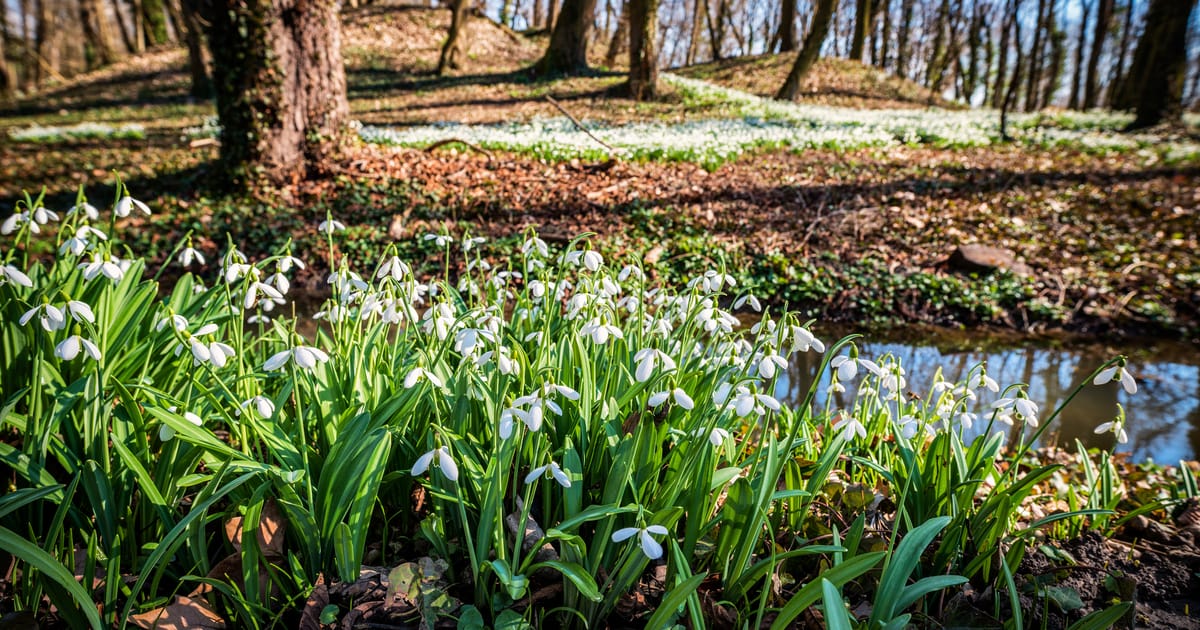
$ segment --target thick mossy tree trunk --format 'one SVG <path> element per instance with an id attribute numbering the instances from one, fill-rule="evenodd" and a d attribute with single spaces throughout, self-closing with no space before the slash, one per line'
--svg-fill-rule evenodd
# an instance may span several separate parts
<path id="1" fill-rule="evenodd" d="M 657 34 L 658 28 L 657 16 L 659 0 L 629 0 L 630 42 L 630 66 L 628 84 L 628 91 L 631 98 L 639 101 L 652 100 L 657 96 L 658 62 Z"/>
<path id="2" fill-rule="evenodd" d="M 108 65 L 118 58 L 113 42 L 109 20 L 105 13 L 101 0 L 79 0 L 80 19 L 86 40 L 92 57 L 96 65 Z"/>
<path id="3" fill-rule="evenodd" d="M 810 30 L 805 38 L 803 46 L 784 84 L 775 97 L 781 100 L 794 100 L 799 93 L 801 84 L 805 76 L 818 59 L 821 47 L 827 36 L 834 12 L 835 6 L 835 0 L 818 0 L 816 10 Z"/>
<path id="4" fill-rule="evenodd" d="M 1134 53 L 1128 76 L 1122 83 L 1114 107 L 1120 109 L 1135 109 L 1135 119 L 1129 129 L 1140 129 L 1166 122 L 1180 122 L 1183 113 L 1182 99 L 1187 67 L 1187 28 L 1197 0 L 1152 0 L 1146 15 L 1145 26 Z"/>
<path id="5" fill-rule="evenodd" d="M 797 0 L 781 0 L 781 17 L 777 37 L 779 44 L 778 48 L 779 52 L 790 52 L 798 49 L 798 39 L 795 26 L 797 15 Z"/>
<path id="6" fill-rule="evenodd" d="M 164 0 L 141 0 L 141 6 L 144 20 L 143 24 L 146 41 L 153 45 L 160 45 L 168 42 L 167 14 L 164 5 Z"/>
<path id="7" fill-rule="evenodd" d="M 452 16 L 447 38 L 442 47 L 437 68 L 437 73 L 443 76 L 449 69 L 459 69 L 459 58 L 464 54 L 462 49 L 463 35 L 468 19 L 468 0 L 452 0 L 450 6 Z"/>
<path id="8" fill-rule="evenodd" d="M 1099 106 L 1099 64 L 1105 43 L 1108 37 L 1114 4 L 1113 0 L 1099 0 L 1093 38 L 1086 73 L 1083 105 L 1083 109 L 1091 109 Z M 1181 4 L 1189 0 L 1170 0 L 1175 4 Z"/>
<path id="9" fill-rule="evenodd" d="M 345 142 L 348 108 L 337 0 L 212 0 L 207 12 L 208 40 L 214 64 L 214 85 L 221 128 L 221 157 L 232 182 L 263 180 L 277 185 L 301 179 L 333 157 Z"/>
<path id="10" fill-rule="evenodd" d="M 550 42 L 544 55 L 534 68 L 539 75 L 564 74 L 576 74 L 585 72 L 589 69 L 587 55 L 590 31 L 592 27 L 596 4 L 596 0 L 564 0 L 551 34 Z"/>

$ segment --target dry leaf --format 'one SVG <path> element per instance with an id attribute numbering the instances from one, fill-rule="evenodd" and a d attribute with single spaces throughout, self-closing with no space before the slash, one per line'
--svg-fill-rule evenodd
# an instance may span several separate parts
<path id="1" fill-rule="evenodd" d="M 225 624 L 222 618 L 216 614 L 204 599 L 179 596 L 176 601 L 164 607 L 131 616 L 128 621 L 137 628 L 164 630 L 200 629 L 224 629 Z"/>

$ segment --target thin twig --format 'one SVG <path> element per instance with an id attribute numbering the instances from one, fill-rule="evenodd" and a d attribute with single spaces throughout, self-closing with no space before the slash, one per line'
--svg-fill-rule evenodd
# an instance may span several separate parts
<path id="1" fill-rule="evenodd" d="M 545 95 L 545 99 L 557 108 L 561 112 L 579 129 L 599 144 L 608 149 L 610 153 L 619 155 L 622 152 L 602 140 L 585 127 L 579 120 L 568 111 L 555 99 L 549 95 Z"/>
<path id="2" fill-rule="evenodd" d="M 448 138 L 432 143 L 423 150 L 428 153 L 433 151 L 441 147 L 451 144 L 458 143 L 485 155 L 490 159 L 494 159 L 493 153 L 486 149 L 480 146 L 459 138 Z"/>

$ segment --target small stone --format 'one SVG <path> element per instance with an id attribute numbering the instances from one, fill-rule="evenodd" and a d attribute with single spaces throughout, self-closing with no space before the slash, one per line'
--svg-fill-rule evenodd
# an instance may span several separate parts
<path id="1" fill-rule="evenodd" d="M 1022 262 L 1017 260 L 1015 252 L 1006 248 L 977 244 L 961 245 L 950 255 L 948 262 L 950 267 L 966 272 L 972 272 L 986 274 L 999 270 L 1008 270 L 1018 275 L 1027 276 L 1032 274 L 1032 270 Z"/>

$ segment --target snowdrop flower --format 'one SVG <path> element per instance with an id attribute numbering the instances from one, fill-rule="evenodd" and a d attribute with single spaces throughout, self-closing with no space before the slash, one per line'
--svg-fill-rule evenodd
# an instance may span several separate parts
<path id="1" fill-rule="evenodd" d="M 707 435 L 708 441 L 715 447 L 719 447 L 729 439 L 731 434 L 727 430 L 717 427 L 707 432 L 702 427 L 692 432 L 693 436 L 699 437 Z"/>
<path id="2" fill-rule="evenodd" d="M 21 224 L 29 222 L 30 218 L 28 213 L 15 213 L 0 223 L 0 234 L 4 235 L 8 235 L 15 231 Z M 37 228 L 36 223 L 32 225 L 32 229 L 35 233 L 41 231 Z"/>
<path id="3" fill-rule="evenodd" d="M 152 214 L 150 209 L 146 204 L 125 194 L 117 203 L 114 209 L 114 213 L 119 217 L 124 218 L 129 216 L 134 209 L 138 210 L 148 217 Z"/>
<path id="4" fill-rule="evenodd" d="M 798 352 L 807 352 L 811 350 L 820 353 L 825 352 L 825 345 L 807 329 L 799 326 L 793 326 L 792 329 L 793 340 L 791 350 L 792 353 Z"/>
<path id="5" fill-rule="evenodd" d="M 770 379 L 775 376 L 777 369 L 787 370 L 787 360 L 781 356 L 774 354 L 765 354 L 759 361 L 757 365 L 758 372 L 764 379 Z"/>
<path id="6" fill-rule="evenodd" d="M 1115 419 L 1101 424 L 1094 430 L 1094 434 L 1100 434 L 1111 431 L 1116 436 L 1118 443 L 1123 444 L 1128 443 L 1128 435 L 1125 427 L 1126 419 L 1125 413 L 1123 408 L 1118 402 L 1118 413 Z"/>
<path id="7" fill-rule="evenodd" d="M 1022 418 L 1032 427 L 1038 427 L 1038 405 L 1028 398 L 1021 396 L 1015 398 L 1007 397 L 996 400 L 992 405 L 993 409 L 999 412 L 997 419 L 1012 425 L 1012 416 L 1013 411 Z"/>
<path id="8" fill-rule="evenodd" d="M 686 410 L 692 410 L 694 407 L 694 402 L 686 392 L 680 388 L 673 388 L 675 389 L 657 392 L 651 395 L 648 400 L 648 405 L 652 407 L 657 407 L 661 405 L 671 396 L 677 405 Z"/>
<path id="9" fill-rule="evenodd" d="M 66 303 L 65 312 L 78 322 L 95 323 L 95 317 L 92 309 L 87 303 L 80 301 L 70 300 Z"/>
<path id="10" fill-rule="evenodd" d="M 1132 375 L 1128 372 L 1123 363 L 1106 368 L 1099 373 L 1093 381 L 1094 385 L 1100 386 L 1108 383 L 1114 380 L 1118 380 L 1126 393 L 1131 395 L 1137 392 L 1137 384 Z"/>
<path id="11" fill-rule="evenodd" d="M 641 268 L 634 265 L 626 265 L 619 271 L 617 278 L 618 282 L 625 283 L 628 279 L 632 278 L 636 280 L 640 280 L 644 278 L 644 274 Z"/>
<path id="12" fill-rule="evenodd" d="M 195 262 L 197 262 L 201 265 L 206 264 L 206 260 L 202 253 L 189 245 L 181 251 L 178 259 L 182 267 L 186 268 Z"/>
<path id="13" fill-rule="evenodd" d="M 422 367 L 416 367 L 409 371 L 405 377 L 403 383 L 404 389 L 410 389 L 422 380 L 427 380 L 436 387 L 440 388 L 444 387 L 443 381 L 434 373 Z"/>
<path id="14" fill-rule="evenodd" d="M 865 439 L 867 434 L 865 427 L 855 416 L 843 416 L 843 419 L 836 426 L 840 431 L 840 435 L 844 441 L 849 442 L 853 441 L 856 437 L 859 439 Z"/>
<path id="15" fill-rule="evenodd" d="M 651 535 L 664 536 L 670 534 L 666 527 L 659 525 L 651 525 L 645 528 L 629 527 L 620 529 L 612 534 L 612 542 L 617 543 L 622 542 L 636 535 L 639 537 L 641 550 L 651 561 L 661 558 L 663 554 L 663 547 Z"/>
<path id="16" fill-rule="evenodd" d="M 161 442 L 166 442 L 172 439 L 176 433 L 173 428 L 166 424 L 161 424 L 159 431 L 159 437 Z M 184 419 L 198 427 L 203 426 L 203 420 L 197 415 L 189 411 L 183 413 Z M 168 411 L 175 412 L 175 408 L 171 407 Z"/>
<path id="17" fill-rule="evenodd" d="M 269 358 L 263 365 L 263 369 L 267 371 L 274 371 L 282 368 L 291 360 L 300 368 L 311 371 L 320 363 L 326 363 L 330 357 L 323 351 L 315 347 L 303 346 L 297 346 L 291 349 L 282 351 Z"/>
<path id="18" fill-rule="evenodd" d="M 457 466 L 450 455 L 449 450 L 445 445 L 436 449 L 427 452 L 419 457 L 414 464 L 410 472 L 411 476 L 418 476 L 424 474 L 429 468 L 435 457 L 437 458 L 437 466 L 444 476 L 451 482 L 456 482 L 459 476 L 459 471 Z"/>
<path id="19" fill-rule="evenodd" d="M 90 237 L 94 237 L 102 241 L 107 240 L 107 235 L 100 231 L 89 226 L 80 226 L 72 237 L 65 240 L 58 250 L 61 255 L 69 252 L 77 257 L 91 247 Z"/>
<path id="20" fill-rule="evenodd" d="M 48 332 L 52 332 L 63 329 L 66 324 L 66 315 L 58 308 L 50 304 L 44 303 L 33 308 L 24 313 L 19 320 L 20 326 L 26 326 L 36 315 L 41 326 Z"/>
<path id="21" fill-rule="evenodd" d="M 337 231 L 341 231 L 347 229 L 344 223 L 334 219 L 327 219 L 320 222 L 318 226 L 318 232 L 328 235 L 331 235 Z"/>
<path id="22" fill-rule="evenodd" d="M 670 356 L 659 350 L 651 348 L 647 348 L 641 350 L 635 354 L 634 360 L 637 364 L 635 371 L 635 377 L 638 382 L 646 382 L 651 378 L 653 371 L 657 365 L 661 364 L 664 370 L 672 370 L 676 368 L 676 363 Z"/>
<path id="23" fill-rule="evenodd" d="M 396 256 L 392 256 L 381 264 L 375 276 L 377 280 L 389 277 L 398 282 L 403 281 L 411 272 L 410 267 Z"/>
<path id="24" fill-rule="evenodd" d="M 975 382 L 975 388 L 981 390 L 985 389 L 994 393 L 998 393 L 1000 390 L 998 382 L 994 379 L 986 374 L 984 370 L 980 369 L 978 378 Z"/>
<path id="25" fill-rule="evenodd" d="M 519 372 L 520 366 L 518 362 L 512 358 L 508 349 L 504 347 L 500 347 L 497 351 L 488 351 L 479 355 L 474 362 L 477 367 L 481 367 L 489 363 L 495 358 L 498 371 L 502 374 L 509 375 L 513 375 Z"/>
<path id="26" fill-rule="evenodd" d="M 568 475 L 555 461 L 550 461 L 548 464 L 532 469 L 524 479 L 526 486 L 539 478 L 548 474 L 560 485 L 564 488 L 570 488 L 572 484 Z"/>
<path id="27" fill-rule="evenodd" d="M 604 323 L 602 320 L 596 319 L 581 327 L 581 333 L 591 338 L 594 344 L 601 345 L 606 343 L 610 337 L 623 339 L 623 333 L 620 328 L 610 324 Z"/>
<path id="28" fill-rule="evenodd" d="M 9 282 L 28 288 L 32 288 L 33 284 L 29 276 L 12 264 L 0 265 L 0 287 Z"/>
<path id="29" fill-rule="evenodd" d="M 897 434 L 901 436 L 905 439 L 911 439 L 915 437 L 921 427 L 920 423 L 913 416 L 907 415 L 902 417 L 899 421 L 894 424 L 897 430 Z"/>
<path id="30" fill-rule="evenodd" d="M 541 239 L 536 236 L 532 236 L 521 245 L 521 250 L 524 255 L 528 256 L 532 253 L 544 257 L 549 256 L 549 249 L 546 243 Z"/>
<path id="31" fill-rule="evenodd" d="M 280 258 L 277 263 L 277 267 L 278 271 L 285 273 L 289 272 L 292 268 L 294 266 L 301 270 L 306 268 L 305 262 L 291 255 L 287 255 Z"/>
<path id="32" fill-rule="evenodd" d="M 267 419 L 273 416 L 275 411 L 275 405 L 271 400 L 261 395 L 257 395 L 240 403 L 237 410 L 239 416 L 241 411 L 253 406 L 261 418 Z"/>
<path id="33" fill-rule="evenodd" d="M 472 238 L 467 238 L 462 241 L 462 249 L 465 254 L 476 248 L 480 245 L 487 241 L 485 237 L 474 237 Z"/>
<path id="34" fill-rule="evenodd" d="M 592 250 L 575 250 L 565 254 L 562 260 L 565 264 L 573 266 L 582 266 L 588 270 L 594 272 L 598 270 L 603 263 L 603 259 L 600 254 Z"/>
<path id="35" fill-rule="evenodd" d="M 854 378 L 857 374 L 860 365 L 877 376 L 881 375 L 881 369 L 873 362 L 869 360 L 844 355 L 840 355 L 830 361 L 830 367 L 836 370 L 838 379 L 842 381 L 848 381 Z"/>
<path id="36" fill-rule="evenodd" d="M 747 386 L 738 386 L 734 389 L 729 383 L 724 383 L 715 390 L 713 394 L 714 402 L 718 405 L 724 405 L 732 393 L 732 405 L 737 417 L 747 417 L 751 412 L 761 415 L 765 414 L 765 408 L 776 412 L 782 408 L 778 400 L 768 395 L 752 393 Z"/>
<path id="37" fill-rule="evenodd" d="M 169 323 L 177 332 L 182 332 L 186 330 L 189 324 L 188 320 L 183 316 L 176 314 L 172 314 L 167 317 L 162 318 L 157 322 L 155 327 L 156 331 L 162 331 Z"/>
<path id="38" fill-rule="evenodd" d="M 118 282 L 124 277 L 125 269 L 120 259 L 114 256 L 102 256 L 99 254 L 93 254 L 91 263 L 80 263 L 77 268 L 83 269 L 83 275 L 86 280 L 90 281 L 102 275 L 114 282 Z"/>
<path id="39" fill-rule="evenodd" d="M 429 233 L 429 234 L 424 235 L 423 240 L 428 241 L 433 241 L 436 246 L 440 248 L 445 248 L 454 242 L 453 237 L 449 235 Z"/>
<path id="40" fill-rule="evenodd" d="M 977 419 L 977 414 L 963 411 L 955 415 L 955 419 L 963 429 L 969 430 L 972 428 Z"/>
<path id="41" fill-rule="evenodd" d="M 84 202 L 74 205 L 65 213 L 67 217 L 73 217 L 81 213 L 89 220 L 93 221 L 99 219 L 99 212 L 97 208 L 88 202 L 84 201 Z"/>
<path id="42" fill-rule="evenodd" d="M 757 312 L 761 312 L 762 306 L 758 298 L 752 294 L 748 293 L 736 299 L 733 304 L 733 309 L 737 310 L 748 304 L 753 311 Z"/>
<path id="43" fill-rule="evenodd" d="M 42 206 L 38 206 L 33 210 L 32 215 L 33 220 L 37 223 L 43 225 L 47 224 L 51 220 L 57 221 L 59 218 L 57 214 Z"/>
<path id="44" fill-rule="evenodd" d="M 58 344 L 55 349 L 55 355 L 66 362 L 75 359 L 79 354 L 82 349 L 89 357 L 98 362 L 101 358 L 101 353 L 98 347 L 91 341 L 83 338 L 78 335 L 72 335 Z"/>
<path id="45" fill-rule="evenodd" d="M 280 290 L 269 284 L 259 281 L 255 281 L 250 284 L 243 301 L 243 308 L 250 309 L 258 302 L 259 292 L 265 295 L 264 301 L 270 301 L 281 304 L 285 302 L 283 295 Z"/>
<path id="46" fill-rule="evenodd" d="M 686 286 L 690 289 L 695 287 L 699 284 L 705 293 L 714 293 L 720 291 L 723 285 L 736 286 L 736 280 L 730 275 L 719 272 L 715 270 L 708 270 L 700 277 L 690 280 Z"/>
<path id="47" fill-rule="evenodd" d="M 574 401 L 580 400 L 581 396 L 578 391 L 570 387 L 549 382 L 545 382 L 542 387 L 543 394 L 551 394 L 556 393 L 563 396 L 568 399 Z"/>

